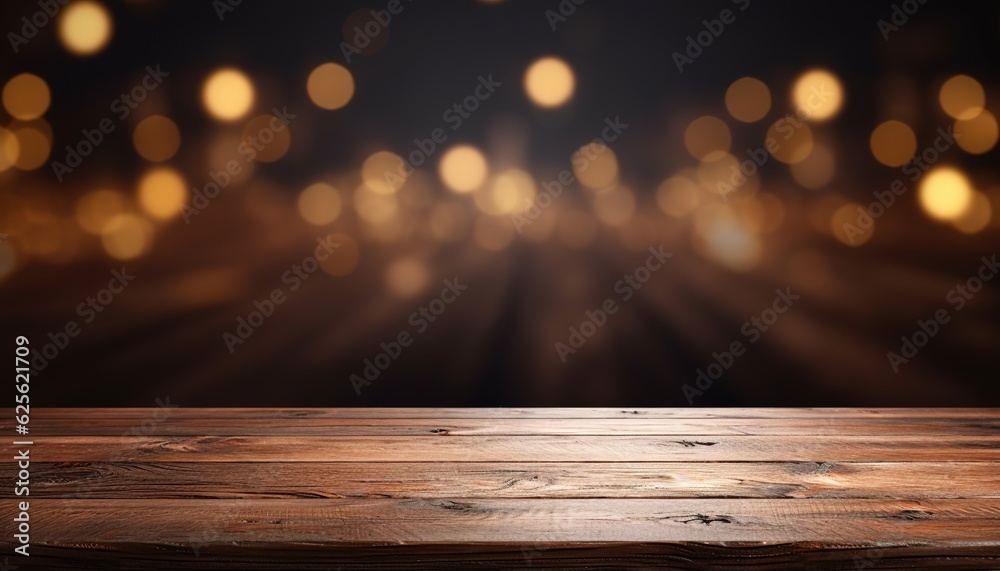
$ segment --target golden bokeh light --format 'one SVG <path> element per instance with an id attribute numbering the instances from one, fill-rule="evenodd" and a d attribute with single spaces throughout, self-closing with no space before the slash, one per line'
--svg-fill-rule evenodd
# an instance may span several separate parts
<path id="1" fill-rule="evenodd" d="M 534 179 L 526 172 L 516 169 L 512 169 L 497 174 L 488 185 L 484 185 L 475 191 L 474 198 L 476 205 L 486 214 L 498 215 L 520 213 L 526 210 L 533 202 L 536 192 Z"/>
<path id="2" fill-rule="evenodd" d="M 20 154 L 20 143 L 16 134 L 6 129 L 0 128 L 0 172 L 6 171 L 12 166 L 16 164 Z"/>
<path id="3" fill-rule="evenodd" d="M 136 151 L 144 158 L 149 161 L 158 162 L 166 161 L 174 156 L 180 147 L 181 137 L 179 130 L 175 122 L 165 116 L 153 115 L 142 120 L 136 127 L 133 133 L 133 141 Z"/>
<path id="4" fill-rule="evenodd" d="M 835 175 L 836 165 L 833 153 L 825 145 L 815 144 L 812 151 L 807 158 L 800 162 L 791 164 L 789 168 L 793 178 L 798 184 L 805 188 L 815 190 L 828 185 Z"/>
<path id="5" fill-rule="evenodd" d="M 977 192 L 973 192 L 970 205 L 967 209 L 965 213 L 953 221 L 953 225 L 961 232 L 967 234 L 974 234 L 979 232 L 989 226 L 992 218 L 992 208 L 990 200 L 984 193 Z"/>
<path id="6" fill-rule="evenodd" d="M 388 194 L 396 192 L 403 178 L 403 159 L 394 153 L 386 151 L 377 151 L 368 157 L 362 165 L 361 174 L 364 184 L 377 193 Z"/>
<path id="7" fill-rule="evenodd" d="M 728 205 L 712 204 L 696 212 L 691 229 L 692 245 L 697 253 L 706 258 L 714 261 L 733 271 L 746 272 L 757 266 L 762 256 L 762 247 L 759 239 L 746 225 Z"/>
<path id="8" fill-rule="evenodd" d="M 973 190 L 970 182 L 962 172 L 952 167 L 937 167 L 924 175 L 920 183 L 918 194 L 919 204 L 930 217 L 940 220 L 954 221 L 962 218 L 972 203 Z"/>
<path id="9" fill-rule="evenodd" d="M 599 194 L 593 196 L 594 213 L 598 220 L 610 226 L 619 226 L 629 222 L 632 218 L 636 209 L 636 200 L 632 190 L 620 185 Z"/>
<path id="10" fill-rule="evenodd" d="M 112 31 L 112 21 L 109 12 L 99 3 L 87 0 L 81 0 L 73 2 L 63 9 L 59 17 L 58 30 L 60 39 L 66 49 L 75 54 L 83 56 L 91 55 L 101 50 L 110 39 Z"/>
<path id="11" fill-rule="evenodd" d="M 814 140 L 811 129 L 808 124 L 802 123 L 796 125 L 787 119 L 782 118 L 771 125 L 767 132 L 767 145 L 769 150 L 774 158 L 787 164 L 793 164 L 806 160 L 812 152 L 814 145 Z"/>
<path id="12" fill-rule="evenodd" d="M 751 170 L 744 170 L 743 166 L 738 158 L 726 152 L 713 156 L 713 160 L 700 162 L 695 171 L 697 181 L 701 187 L 712 195 L 725 200 L 742 199 L 753 195 L 759 190 L 760 180 L 756 173 Z M 752 164 L 752 160 L 744 159 Z M 750 176 L 746 176 L 746 172 L 750 172 Z"/>
<path id="13" fill-rule="evenodd" d="M 430 272 L 424 262 L 414 258 L 402 258 L 394 261 L 386 268 L 384 278 L 388 290 L 395 295 L 402 298 L 409 298 L 418 295 L 426 288 L 430 278 Z"/>
<path id="14" fill-rule="evenodd" d="M 596 239 L 598 235 L 598 226 L 593 217 L 584 211 L 570 211 L 559 216 L 556 228 L 556 234 L 561 243 L 573 249 L 582 249 L 591 245 Z"/>
<path id="15" fill-rule="evenodd" d="M 11 274 L 17 268 L 19 260 L 19 256 L 18 252 L 13 245 L 10 240 L 0 241 L 0 280 L 2 280 Z"/>
<path id="16" fill-rule="evenodd" d="M 747 199 L 736 206 L 737 215 L 747 228 L 758 234 L 768 234 L 777 231 L 785 220 L 785 208 L 783 202 L 776 195 L 769 193 L 761 193 Z"/>
<path id="17" fill-rule="evenodd" d="M 75 210 L 75 217 L 79 226 L 88 233 L 100 235 L 108 223 L 116 216 L 127 213 L 129 207 L 128 199 L 122 194 L 115 191 L 102 189 L 86 193 L 77 200 Z"/>
<path id="18" fill-rule="evenodd" d="M 342 202 L 339 192 L 332 186 L 321 181 L 307 186 L 300 194 L 297 201 L 298 210 L 302 218 L 311 224 L 318 226 L 330 224 L 338 218 L 342 209 Z"/>
<path id="19" fill-rule="evenodd" d="M 917 139 L 912 129 L 905 123 L 895 120 L 890 120 L 882 123 L 873 130 L 870 139 L 870 148 L 876 160 L 887 166 L 896 167 L 904 164 L 913 158 L 917 150 Z"/>
<path id="20" fill-rule="evenodd" d="M 147 252 L 151 246 L 153 235 L 153 227 L 148 221 L 140 216 L 129 213 L 115 215 L 104 227 L 101 234 L 101 239 L 105 252 L 111 257 L 121 260 L 127 260 L 136 258 Z"/>
<path id="21" fill-rule="evenodd" d="M 353 96 L 355 89 L 355 84 L 352 74 L 343 66 L 333 63 L 324 63 L 315 68 L 308 76 L 306 88 L 309 97 L 314 104 L 321 108 L 328 110 L 334 110 L 339 109 L 347 105 Z"/>
<path id="22" fill-rule="evenodd" d="M 695 159 L 709 161 L 714 160 L 730 150 L 732 142 L 731 133 L 725 122 L 714 116 L 706 115 L 698 118 L 691 122 L 685 131 L 684 136 L 685 147 Z"/>
<path id="23" fill-rule="evenodd" d="M 429 221 L 429 229 L 432 236 L 441 241 L 452 242 L 461 241 L 467 237 L 471 226 L 471 215 L 464 205 L 450 201 L 437 204 L 431 211 Z"/>
<path id="24" fill-rule="evenodd" d="M 245 74 L 238 70 L 231 68 L 226 68 L 215 71 L 206 81 L 202 91 L 203 102 L 208 112 L 218 119 L 225 121 L 231 121 L 241 118 L 249 112 L 254 103 L 255 97 L 253 84 Z"/>
<path id="25" fill-rule="evenodd" d="M 985 103 L 985 92 L 981 84 L 973 78 L 967 75 L 957 75 L 948 79 L 942 86 L 939 92 L 939 101 L 943 110 L 950 116 L 958 120 L 969 120 L 982 113 Z"/>
<path id="26" fill-rule="evenodd" d="M 848 202 L 837 208 L 832 215 L 830 225 L 830 230 L 835 238 L 844 245 L 857 247 L 866 243 L 874 236 L 875 226 L 874 220 L 867 224 L 866 223 L 871 219 L 860 204 Z"/>
<path id="27" fill-rule="evenodd" d="M 604 190 L 617 183 L 619 175 L 619 165 L 617 157 L 613 150 L 602 143 L 587 143 L 572 155 L 572 166 L 575 176 L 584 186 L 593 190 Z"/>
<path id="28" fill-rule="evenodd" d="M 138 202 L 143 211 L 152 217 L 159 219 L 169 219 L 179 214 L 188 197 L 186 182 L 179 172 L 169 167 L 153 168 L 141 178 L 138 185 Z"/>
<path id="29" fill-rule="evenodd" d="M 488 175 L 488 167 L 486 159 L 480 151 L 471 145 L 459 145 L 449 149 L 442 157 L 439 164 L 439 174 L 442 181 L 449 189 L 459 193 L 469 193 L 482 186 Z"/>
<path id="30" fill-rule="evenodd" d="M 701 204 L 701 190 L 695 182 L 686 177 L 679 175 L 675 175 L 663 181 L 657 188 L 657 202 L 662 211 L 668 215 L 677 218 L 688 216 Z"/>
<path id="31" fill-rule="evenodd" d="M 823 121 L 831 118 L 838 113 L 844 102 L 844 90 L 838 78 L 829 71 L 818 69 L 804 73 L 796 80 L 792 92 L 792 99 L 797 108 L 799 116 L 808 120 Z"/>
<path id="32" fill-rule="evenodd" d="M 770 91 L 766 84 L 758 79 L 751 77 L 743 77 L 733 82 L 726 91 L 725 98 L 725 106 L 732 117 L 742 122 L 750 123 L 758 121 L 764 118 L 771 109 L 771 96 Z"/>
<path id="33" fill-rule="evenodd" d="M 375 224 L 386 222 L 398 215 L 399 209 L 398 201 L 395 195 L 378 193 L 372 190 L 367 185 L 361 184 L 354 193 L 354 205 L 358 214 L 363 220 Z"/>
<path id="34" fill-rule="evenodd" d="M 18 152 L 13 164 L 16 168 L 26 171 L 34 170 L 44 165 L 48 158 L 51 150 L 51 140 L 46 134 L 33 127 L 21 127 L 14 131 L 18 145 Z"/>
<path id="35" fill-rule="evenodd" d="M 47 83 L 41 78 L 35 75 L 27 73 L 22 73 L 10 79 L 4 86 L 2 92 L 2 101 L 4 107 L 10 115 L 16 119 L 28 121 L 41 117 L 47 110 L 51 102 L 51 95 Z"/>
<path id="36" fill-rule="evenodd" d="M 288 125 L 284 124 L 275 116 L 270 113 L 256 116 L 249 120 L 242 130 L 241 149 L 246 149 L 252 151 L 253 160 L 268 163 L 277 161 L 285 156 L 291 146 L 291 133 Z"/>
<path id="37" fill-rule="evenodd" d="M 551 108 L 561 106 L 571 98 L 575 89 L 575 78 L 571 67 L 561 59 L 553 57 L 544 57 L 531 64 L 524 76 L 524 88 L 529 98 L 535 105 L 546 108 Z"/>
<path id="38" fill-rule="evenodd" d="M 326 239 L 330 242 L 337 245 L 326 259 L 320 261 L 320 266 L 323 271 L 329 275 L 336 277 L 342 277 L 351 274 L 358 266 L 360 262 L 360 249 L 358 243 L 353 238 L 346 234 L 340 233 L 335 233 L 327 236 Z"/>
<path id="39" fill-rule="evenodd" d="M 494 252 L 500 251 L 504 249 L 511 243 L 515 236 L 515 231 L 509 219 L 482 214 L 476 219 L 473 232 L 474 239 L 477 245 L 486 250 Z"/>
<path id="40" fill-rule="evenodd" d="M 994 148 L 998 139 L 998 124 L 994 115 L 986 110 L 982 110 L 979 114 L 970 119 L 956 121 L 954 127 L 954 136 L 959 147 L 972 154 L 983 154 Z"/>

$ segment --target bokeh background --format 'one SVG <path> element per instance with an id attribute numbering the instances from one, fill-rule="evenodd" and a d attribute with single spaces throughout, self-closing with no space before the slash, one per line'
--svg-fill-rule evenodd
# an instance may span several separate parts
<path id="1" fill-rule="evenodd" d="M 996 152 L 1000 5 L 977 2 L 587 2 L 510 0 L 498 2 L 198 2 L 74 0 L 49 17 L 35 0 L 4 2 L 1 30 L 8 35 L 0 65 L 0 315 L 5 338 L 27 335 L 35 352 L 32 403 L 38 406 L 151 406 L 158 397 L 186 406 L 688 406 L 682 388 L 735 340 L 748 348 L 696 402 L 700 406 L 765 405 L 997 405 L 1000 401 L 998 282 L 989 282 L 959 310 L 945 298 L 1000 249 L 1000 185 Z M 886 357 L 941 307 L 952 319 L 896 373 Z M 674 256 L 631 299 L 622 302 L 613 285 L 645 262 L 648 248 L 660 245 Z M 554 347 L 609 297 L 620 309 L 564 362 Z M 753 344 L 741 329 L 786 287 L 801 297 Z M 358 394 L 350 381 L 402 331 L 415 341 Z M 420 334 L 409 316 L 438 297 L 446 279 L 456 279 L 468 289 Z M 843 228 L 899 178 L 908 188 L 862 233 L 850 236 Z M 223 338 L 277 288 L 287 299 L 241 344 Z M 282 276 L 315 252 L 320 237 L 340 244 L 293 292 Z M 77 310 L 124 267 L 135 278 L 93 316 Z M 439 127 L 446 138 L 405 179 L 385 178 Z M 746 179 L 727 189 L 732 172 L 771 136 L 783 143 Z M 905 162 L 933 147 L 941 130 L 960 133 L 913 182 Z M 68 174 L 59 164 L 105 121 L 110 130 Z M 572 183 L 537 212 L 529 207 L 562 172 L 575 170 Z M 196 199 L 232 162 L 240 171 L 202 208 Z M 606 146 L 590 144 L 615 117 L 629 126 Z M 790 128 L 781 119 L 806 105 L 811 118 Z M 821 105 L 808 106 L 814 87 L 831 94 Z M 57 346 L 70 320 L 80 333 Z M 295 116 L 274 130 L 274 110 Z M 397 10 L 383 26 L 371 11 Z M 373 35 L 363 47 L 355 35 L 367 28 Z M 481 77 L 500 84 L 478 93 Z M 690 58 L 679 71 L 675 52 Z"/>

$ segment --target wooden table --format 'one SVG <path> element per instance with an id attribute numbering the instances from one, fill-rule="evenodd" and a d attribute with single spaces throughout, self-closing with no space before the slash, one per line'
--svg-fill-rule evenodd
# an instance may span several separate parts
<path id="1" fill-rule="evenodd" d="M 14 463 L 3 462 L 4 555 L 21 569 L 370 569 L 492 568 L 869 569 L 1000 569 L 1000 409 L 159 409 L 33 409 L 30 427 L 31 559 L 12 556 L 12 520 L 17 512 Z M 9 419 L 1 429 L 14 434 Z"/>

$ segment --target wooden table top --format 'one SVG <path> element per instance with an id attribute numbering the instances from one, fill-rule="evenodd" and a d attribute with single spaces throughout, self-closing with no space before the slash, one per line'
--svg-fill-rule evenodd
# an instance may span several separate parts
<path id="1" fill-rule="evenodd" d="M 30 450 L 30 498 L 15 496 L 16 462 L 2 462 L 3 556 L 22 569 L 375 569 L 491 568 L 864 569 L 1000 569 L 1000 409 L 290 409 L 32 409 L 30 428 Z M 24 500 L 30 500 L 31 558 L 13 555 L 12 521 Z M 10 419 L 0 429 L 13 434 Z"/>

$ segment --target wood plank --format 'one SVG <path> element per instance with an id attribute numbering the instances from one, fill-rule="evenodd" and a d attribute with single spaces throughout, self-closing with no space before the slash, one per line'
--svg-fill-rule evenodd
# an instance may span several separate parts
<path id="1" fill-rule="evenodd" d="M 1000 461 L 1000 436 L 896 436 L 881 438 L 862 436 L 691 436 L 673 437 L 634 436 L 462 436 L 438 435 L 431 437 L 237 436 L 175 437 L 81 437 L 41 436 L 33 438 L 32 459 L 38 462 L 296 462 L 670 462 L 715 461 L 778 462 L 787 461 L 844 462 L 983 461 Z"/>
<path id="2" fill-rule="evenodd" d="M 144 421 L 134 418 L 112 418 L 94 422 L 72 417 L 49 417 L 43 416 L 32 421 L 31 434 L 37 436 L 119 436 L 124 434 L 152 436 L 254 436 L 258 435 L 349 436 L 433 436 L 442 434 L 461 435 L 642 435 L 659 436 L 682 435 L 868 435 L 876 436 L 897 435 L 1000 435 L 1000 418 L 965 418 L 961 419 L 878 417 L 847 418 L 831 417 L 823 421 L 799 418 L 769 418 L 755 419 L 733 418 L 648 418 L 640 416 L 625 419 L 587 418 L 520 419 L 515 418 L 461 419 L 388 418 L 358 419 L 307 417 L 293 420 L 273 418 L 248 418 L 235 421 L 226 417 L 210 418 L 188 418 L 168 417 L 158 421 Z"/>
<path id="3" fill-rule="evenodd" d="M 286 543 L 362 544 L 586 542 L 735 542 L 772 543 L 823 542 L 832 545 L 888 546 L 914 543 L 945 546 L 976 546 L 1000 556 L 1000 500 L 898 500 L 796 499 L 782 500 L 738 499 L 454 499 L 445 499 L 95 500 L 33 500 L 32 541 L 40 545 L 147 543 L 178 546 L 219 543 Z M 16 508 L 8 502 L 0 506 L 0 517 L 11 522 Z"/>
<path id="4" fill-rule="evenodd" d="M 201 463 L 133 464 L 86 463 L 76 464 L 32 463 L 32 498 L 135 499 L 342 498 L 858 498 L 1000 498 L 1000 470 L 992 463 L 742 463 L 500 463 L 223 463 L 205 462 Z M 12 498 L 13 482 L 4 482 L 0 496 Z"/>

